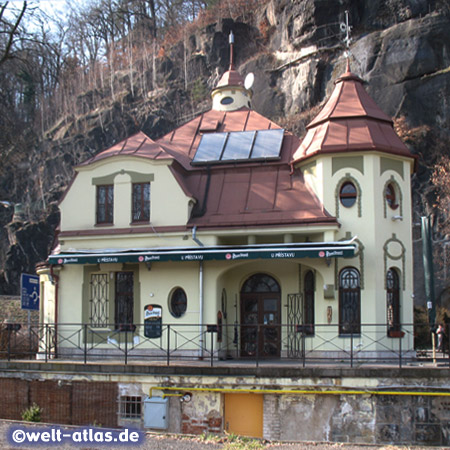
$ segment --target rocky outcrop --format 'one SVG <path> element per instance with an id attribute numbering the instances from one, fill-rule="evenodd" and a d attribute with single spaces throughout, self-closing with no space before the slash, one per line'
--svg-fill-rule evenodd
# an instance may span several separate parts
<path id="1" fill-rule="evenodd" d="M 430 151 L 429 143 L 438 140 L 449 142 L 450 116 L 450 7 L 446 0 L 343 0 L 338 2 L 333 0 L 272 0 L 253 13 L 248 21 L 241 18 L 223 19 L 197 30 L 170 48 L 164 48 L 156 62 L 155 84 L 144 97 L 133 94 L 128 73 L 116 73 L 120 88 L 113 97 L 106 87 L 104 92 L 88 91 L 75 100 L 84 107 L 85 113 L 76 117 L 64 117 L 47 132 L 45 141 L 32 141 L 11 172 L 0 184 L 0 195 L 9 194 L 9 198 L 25 204 L 29 214 L 26 223 L 11 223 L 11 210 L 0 208 L 0 293 L 17 293 L 18 284 L 17 275 L 21 272 L 32 272 L 35 263 L 45 258 L 51 246 L 53 232 L 57 224 L 56 205 L 73 174 L 73 166 L 139 130 L 155 139 L 210 106 L 209 93 L 229 63 L 228 33 L 234 31 L 236 64 L 243 76 L 252 71 L 255 75 L 253 107 L 257 111 L 301 135 L 307 122 L 331 92 L 334 80 L 345 68 L 343 36 L 340 25 L 345 19 L 345 11 L 349 10 L 352 29 L 351 58 L 352 70 L 365 80 L 370 94 L 387 114 L 395 118 L 401 118 L 406 127 L 432 130 L 432 138 L 407 141 L 413 151 L 421 156 L 419 176 L 415 182 L 416 193 L 428 182 L 427 167 L 436 159 L 436 152 Z M 415 197 L 416 215 L 424 214 L 424 198 Z M 136 73 L 135 83 L 142 77 L 152 78 L 152 74 Z M 95 99 L 101 98 L 101 106 L 93 109 Z"/>

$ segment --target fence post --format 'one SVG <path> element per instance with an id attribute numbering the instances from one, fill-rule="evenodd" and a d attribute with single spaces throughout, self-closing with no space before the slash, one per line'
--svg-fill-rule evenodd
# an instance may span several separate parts
<path id="1" fill-rule="evenodd" d="M 259 346 L 260 334 L 261 328 L 259 322 L 257 325 L 256 348 L 256 368 L 260 367 L 259 366 Z"/>
<path id="2" fill-rule="evenodd" d="M 127 365 L 128 355 L 128 327 L 126 327 L 125 330 L 125 362 L 124 360 L 125 365 Z"/>
<path id="3" fill-rule="evenodd" d="M 303 368 L 307 367 L 306 366 L 306 353 L 305 336 L 305 332 L 304 327 L 302 324 L 301 339 L 301 348 L 302 356 Z"/>
<path id="4" fill-rule="evenodd" d="M 88 338 L 87 329 L 87 324 L 84 324 L 84 337 L 83 335 L 84 341 L 84 364 L 88 363 L 87 362 L 87 342 Z"/>
<path id="5" fill-rule="evenodd" d="M 212 332 L 210 333 L 211 337 L 211 367 L 213 367 L 213 362 L 214 346 L 214 332 Z"/>
<path id="6" fill-rule="evenodd" d="M 350 335 L 351 339 L 350 352 L 351 365 L 351 368 L 353 368 L 353 330 L 351 330 L 351 337 Z"/>
<path id="7" fill-rule="evenodd" d="M 399 367 L 401 370 L 402 366 L 402 337 L 400 332 L 399 343 Z M 401 332 L 401 329 L 400 330 Z"/>
<path id="8" fill-rule="evenodd" d="M 30 324 L 28 329 L 29 343 L 29 358 L 31 361 L 32 357 L 32 325 Z"/>
<path id="9" fill-rule="evenodd" d="M 49 355 L 48 356 L 49 348 L 49 342 L 48 344 L 49 337 L 48 324 L 45 324 L 45 340 L 44 338 L 45 346 L 45 361 L 47 364 Z"/>
<path id="10" fill-rule="evenodd" d="M 170 324 L 168 324 L 167 327 L 167 366 L 170 366 Z"/>
<path id="11" fill-rule="evenodd" d="M 10 327 L 7 327 L 8 343 L 7 348 L 8 352 L 8 361 L 10 361 L 11 345 L 11 331 Z"/>

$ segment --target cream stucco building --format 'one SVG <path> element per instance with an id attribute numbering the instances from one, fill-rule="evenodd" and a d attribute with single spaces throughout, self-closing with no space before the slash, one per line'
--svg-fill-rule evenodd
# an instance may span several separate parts
<path id="1" fill-rule="evenodd" d="M 341 357 L 349 352 L 355 355 L 387 355 L 400 349 L 413 351 L 413 299 L 410 177 L 415 159 L 394 132 L 392 121 L 377 106 L 364 89 L 362 81 L 347 68 L 319 115 L 310 123 L 303 141 L 251 109 L 251 92 L 232 64 L 213 91 L 213 108 L 155 141 L 140 132 L 76 167 L 76 174 L 60 205 L 61 217 L 59 244 L 40 271 L 42 292 L 41 323 L 56 326 L 54 348 L 59 356 L 83 354 L 88 349 L 90 355 L 116 355 L 126 350 L 128 356 L 149 361 L 159 357 L 179 357 L 227 359 L 256 358 Z"/>

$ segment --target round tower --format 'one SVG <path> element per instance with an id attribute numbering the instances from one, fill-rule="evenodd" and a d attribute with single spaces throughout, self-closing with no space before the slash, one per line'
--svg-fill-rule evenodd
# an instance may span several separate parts
<path id="1" fill-rule="evenodd" d="M 414 157 L 395 132 L 392 119 L 382 111 L 364 89 L 363 80 L 352 72 L 347 62 L 347 71 L 335 81 L 335 87 L 330 97 L 320 112 L 307 127 L 307 133 L 300 146 L 294 154 L 292 166 L 302 172 L 305 181 L 317 195 L 326 210 L 337 218 L 341 226 L 335 237 L 336 241 L 355 237 L 359 245 L 358 253 L 353 260 L 335 260 L 335 288 L 338 292 L 340 323 L 350 320 L 364 324 L 387 324 L 373 330 L 376 336 L 401 337 L 402 324 L 412 324 L 413 294 L 410 175 L 414 167 Z M 354 327 L 349 331 L 358 333 L 361 327 Z M 339 334 L 345 335 L 346 331 L 343 324 Z M 404 344 L 412 348 L 413 342 Z"/>
<path id="2" fill-rule="evenodd" d="M 224 111 L 235 111 L 243 107 L 251 108 L 251 99 L 252 93 L 250 88 L 251 86 L 246 85 L 244 79 L 239 72 L 235 69 L 234 60 L 234 36 L 231 31 L 229 40 L 230 46 L 230 65 L 228 70 L 223 74 L 216 87 L 211 94 L 213 102 L 212 107 L 213 110 Z"/>

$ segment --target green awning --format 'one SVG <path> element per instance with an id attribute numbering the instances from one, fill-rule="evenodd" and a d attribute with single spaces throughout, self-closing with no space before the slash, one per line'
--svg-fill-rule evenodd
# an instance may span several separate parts
<path id="1" fill-rule="evenodd" d="M 88 251 L 73 251 L 50 255 L 48 259 L 48 263 L 57 265 L 72 264 L 134 263 L 160 262 L 171 261 L 204 261 L 215 260 L 222 261 L 268 259 L 324 258 L 350 258 L 354 256 L 356 251 L 356 244 L 352 241 L 342 241 L 340 242 L 316 242 L 285 244 L 253 245 L 237 246 L 181 247 L 173 247 L 119 250 L 103 249 Z"/>

